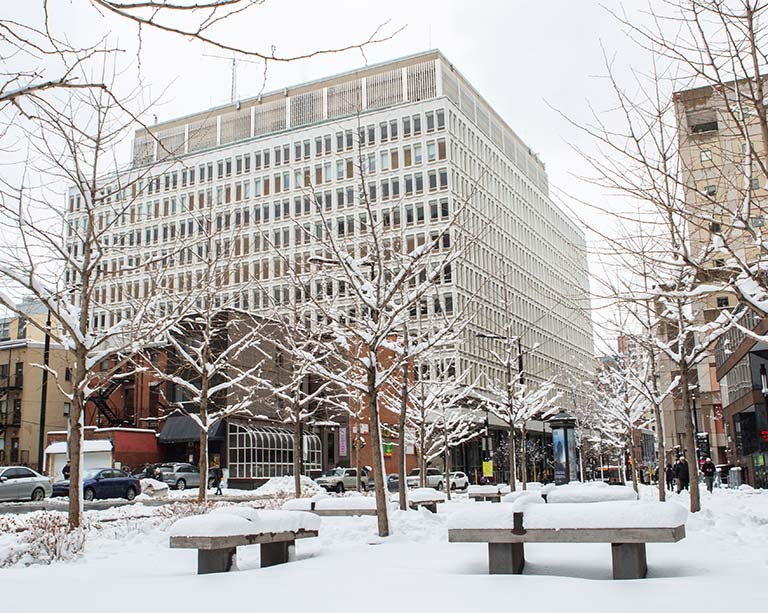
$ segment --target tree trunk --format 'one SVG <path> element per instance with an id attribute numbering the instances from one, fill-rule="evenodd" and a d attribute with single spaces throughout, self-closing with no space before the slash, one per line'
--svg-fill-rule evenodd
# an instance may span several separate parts
<path id="1" fill-rule="evenodd" d="M 522 490 L 527 490 L 527 451 L 526 444 L 527 426 L 526 421 L 523 421 L 521 427 L 521 478 Z"/>
<path id="2" fill-rule="evenodd" d="M 659 501 L 664 502 L 666 498 L 666 454 L 664 438 L 664 431 L 660 407 L 658 403 L 654 402 L 654 416 L 656 424 L 656 430 L 658 451 L 657 470 L 658 491 Z"/>
<path id="3" fill-rule="evenodd" d="M 379 418 L 378 393 L 376 377 L 377 373 L 377 366 L 375 352 L 369 349 L 369 358 L 370 365 L 367 371 L 368 395 L 373 463 L 377 514 L 378 532 L 380 537 L 389 537 L 388 512 L 386 494 L 386 485 L 384 481 L 384 463 L 382 453 L 382 443 Z"/>
<path id="4" fill-rule="evenodd" d="M 85 396 L 83 391 L 85 387 L 86 371 L 86 351 L 84 347 L 77 347 L 76 354 L 74 392 L 72 405 L 68 423 L 68 449 L 70 464 L 70 474 L 68 520 L 69 528 L 74 529 L 80 527 L 82 519 L 83 508 L 82 473 L 82 457 L 85 411 Z"/>
<path id="5" fill-rule="evenodd" d="M 637 476 L 637 463 L 635 455 L 635 447 L 633 437 L 633 429 L 630 427 L 628 431 L 628 442 L 630 463 L 632 482 L 633 488 L 636 493 L 639 493 L 638 481 Z"/>
<path id="6" fill-rule="evenodd" d="M 200 482 L 198 498 L 198 502 L 203 502 L 207 501 L 208 471 L 208 430 L 205 428 L 201 428 L 200 437 L 200 453 L 199 462 Z"/>
<path id="7" fill-rule="evenodd" d="M 510 485 L 510 491 L 516 491 L 516 453 L 515 432 L 514 425 L 510 423 L 509 428 L 509 445 L 508 443 L 509 459 Z"/>
<path id="8" fill-rule="evenodd" d="M 447 431 L 446 429 L 444 439 L 445 450 L 444 473 L 444 483 L 447 499 L 450 501 L 451 497 L 450 464 L 451 466 L 450 453 L 449 440 Z"/>
<path id="9" fill-rule="evenodd" d="M 398 480 L 400 484 L 405 484 L 406 474 L 405 461 L 406 463 L 406 421 L 408 405 L 408 358 L 406 354 L 402 369 L 401 396 L 400 411 L 398 427 Z M 399 487 L 399 505 L 401 510 L 407 510 L 407 495 L 405 487 Z M 409 341 L 407 324 L 404 324 L 403 336 L 404 342 L 404 347 L 408 347 Z"/>
<path id="10" fill-rule="evenodd" d="M 688 364 L 683 364 L 680 370 L 680 386 L 682 394 L 682 406 L 685 414 L 683 419 L 684 425 L 685 451 L 689 468 L 690 512 L 693 513 L 700 511 L 701 507 L 700 502 L 698 475 L 698 465 L 693 418 L 690 405 L 689 386 L 689 375 Z"/>
<path id="11" fill-rule="evenodd" d="M 83 419 L 84 414 L 82 392 L 76 391 L 74 400 L 69 419 L 68 430 L 68 449 L 70 464 L 70 473 L 68 519 L 69 529 L 78 528 L 81 524 L 83 507 L 82 476 Z"/>
<path id="12" fill-rule="evenodd" d="M 295 493 L 295 498 L 301 498 L 301 460 L 302 456 L 301 423 L 299 419 L 294 419 L 293 438 L 293 464 Z"/>

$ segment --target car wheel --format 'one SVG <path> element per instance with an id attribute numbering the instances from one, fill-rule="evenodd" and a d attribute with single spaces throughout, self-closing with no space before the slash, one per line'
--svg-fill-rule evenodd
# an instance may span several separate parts
<path id="1" fill-rule="evenodd" d="M 130 501 L 134 500 L 136 496 L 136 491 L 133 487 L 129 487 L 126 493 L 126 499 Z"/>
<path id="2" fill-rule="evenodd" d="M 45 497 L 45 493 L 43 489 L 41 488 L 37 488 L 32 492 L 31 496 L 31 500 L 34 501 L 42 501 Z"/>
<path id="3" fill-rule="evenodd" d="M 469 485 L 469 481 L 466 481 L 462 489 L 466 491 L 467 490 L 468 490 Z"/>
<path id="4" fill-rule="evenodd" d="M 184 490 L 186 487 L 186 483 L 184 479 L 180 479 L 176 482 L 175 486 L 177 490 Z"/>
<path id="5" fill-rule="evenodd" d="M 456 483 L 454 482 L 452 482 L 451 486 L 451 490 L 454 491 L 457 489 Z"/>
<path id="6" fill-rule="evenodd" d="M 344 493 L 345 490 L 344 487 L 343 483 L 338 483 L 335 488 L 335 492 L 338 493 Z"/>
<path id="7" fill-rule="evenodd" d="M 442 491 L 444 488 L 443 482 L 441 481 L 440 481 L 437 486 L 436 489 Z"/>
<path id="8" fill-rule="evenodd" d="M 95 496 L 95 491 L 91 488 L 86 488 L 84 491 L 84 500 L 89 501 L 90 501 L 94 500 Z"/>

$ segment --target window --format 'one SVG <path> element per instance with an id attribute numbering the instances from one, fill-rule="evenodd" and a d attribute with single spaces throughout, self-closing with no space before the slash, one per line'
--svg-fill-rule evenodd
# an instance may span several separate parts
<path id="1" fill-rule="evenodd" d="M 714 222 L 710 222 L 710 231 L 713 233 L 720 233 L 722 230 L 721 223 L 713 221 Z"/>
<path id="2" fill-rule="evenodd" d="M 716 196 L 716 186 L 712 185 L 708 185 L 704 187 L 704 192 L 707 197 L 712 197 L 712 198 Z"/>
<path id="3" fill-rule="evenodd" d="M 70 414 L 71 407 L 71 403 L 69 402 L 64 402 L 63 405 L 63 415 L 65 416 L 69 416 Z"/>
<path id="4" fill-rule="evenodd" d="M 754 177 L 751 180 L 751 189 L 756 190 L 760 188 L 759 179 L 760 178 Z"/>
<path id="5" fill-rule="evenodd" d="M 712 154 L 711 150 L 704 150 L 700 151 L 700 161 L 703 162 L 708 162 L 712 161 Z"/>
<path id="6" fill-rule="evenodd" d="M 725 297 L 717 297 L 716 301 L 717 305 L 717 308 L 721 308 L 720 309 L 729 307 L 729 299 L 726 295 Z"/>

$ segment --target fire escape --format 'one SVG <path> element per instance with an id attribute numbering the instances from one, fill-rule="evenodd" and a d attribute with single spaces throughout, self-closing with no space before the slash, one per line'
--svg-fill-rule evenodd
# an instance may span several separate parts
<path id="1" fill-rule="evenodd" d="M 123 386 L 129 383 L 128 379 L 120 377 L 112 377 L 112 378 L 102 381 L 96 390 L 88 397 L 88 401 L 92 402 L 97 409 L 96 420 L 96 425 L 100 427 L 108 427 L 133 426 L 133 419 L 126 414 L 125 408 L 122 410 L 117 410 L 110 404 L 109 399 L 113 393 Z"/>

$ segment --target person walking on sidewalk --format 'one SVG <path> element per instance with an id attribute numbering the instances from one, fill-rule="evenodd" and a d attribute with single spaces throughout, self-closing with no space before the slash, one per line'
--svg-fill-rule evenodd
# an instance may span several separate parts
<path id="1" fill-rule="evenodd" d="M 665 473 L 666 486 L 669 491 L 673 491 L 674 485 L 675 476 L 675 472 L 671 463 L 667 463 Z"/>
<path id="2" fill-rule="evenodd" d="M 212 477 L 213 485 L 216 488 L 215 495 L 222 495 L 221 485 L 223 478 L 223 472 L 218 464 L 215 464 L 212 470 Z"/>
<path id="3" fill-rule="evenodd" d="M 713 487 L 715 475 L 717 470 L 715 465 L 712 461 L 708 456 L 701 469 L 704 476 L 704 480 L 708 491 L 711 492 L 713 491 Z"/>
<path id="4" fill-rule="evenodd" d="M 689 466 L 685 456 L 681 456 L 675 467 L 675 477 L 677 485 L 677 493 L 680 493 L 684 489 L 688 490 L 690 481 Z"/>

